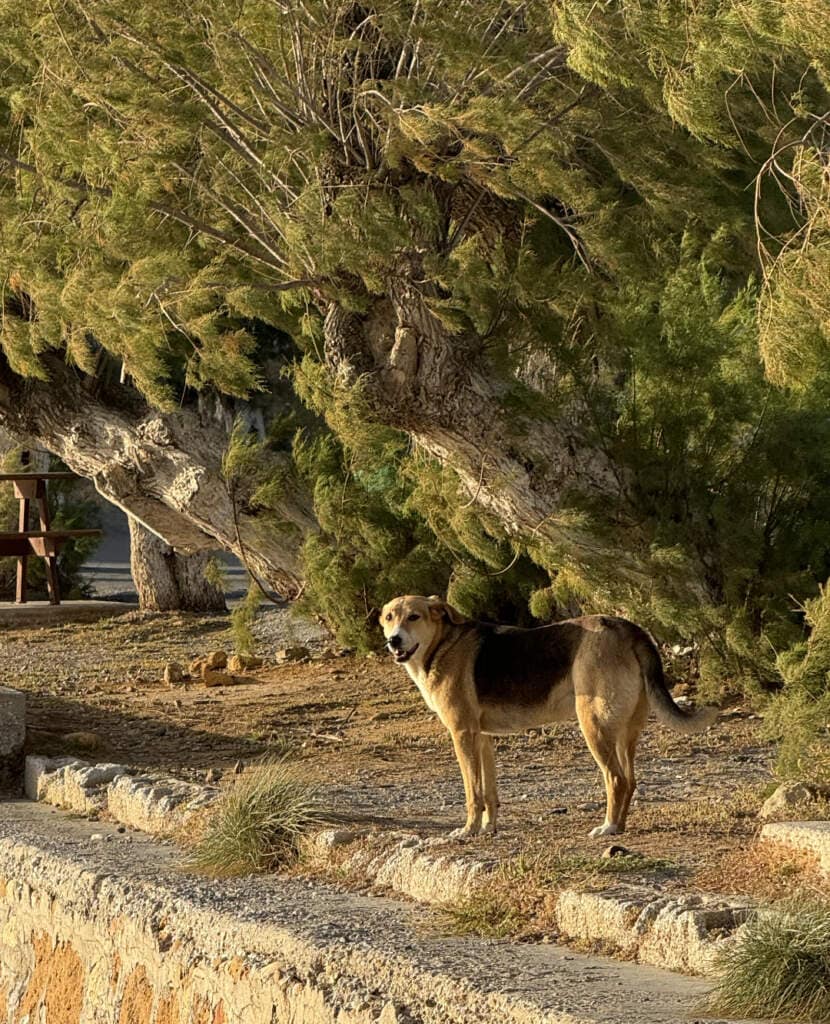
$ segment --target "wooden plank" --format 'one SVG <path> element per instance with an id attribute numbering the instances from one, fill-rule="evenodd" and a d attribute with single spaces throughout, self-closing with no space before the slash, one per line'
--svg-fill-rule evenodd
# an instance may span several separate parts
<path id="1" fill-rule="evenodd" d="M 18 538 L 18 534 L 11 537 L 0 538 L 0 557 L 21 557 L 32 553 L 31 545 L 29 541 L 22 538 Z"/>
<path id="2" fill-rule="evenodd" d="M 65 530 L 59 529 L 46 531 L 41 530 L 27 531 L 25 534 L 21 532 L 0 532 L 0 540 L 24 539 L 33 538 L 66 539 L 75 537 L 98 536 L 103 532 L 99 529 L 69 529 Z"/>
<path id="3" fill-rule="evenodd" d="M 14 482 L 14 494 L 19 500 L 30 499 L 45 500 L 46 490 L 46 483 L 40 479 L 23 480 L 19 479 Z"/>
<path id="4" fill-rule="evenodd" d="M 56 480 L 79 480 L 84 479 L 74 472 L 60 471 L 47 471 L 39 472 L 17 471 L 9 473 L 0 473 L 0 482 L 35 480 L 41 480 L 45 481 Z"/>

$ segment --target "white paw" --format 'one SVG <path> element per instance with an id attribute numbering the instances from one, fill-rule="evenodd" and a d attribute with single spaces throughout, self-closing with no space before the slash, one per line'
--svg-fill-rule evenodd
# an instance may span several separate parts
<path id="1" fill-rule="evenodd" d="M 612 823 L 606 823 L 591 830 L 589 836 L 593 838 L 609 835 L 617 834 L 621 831 L 618 826 Z"/>
<path id="2" fill-rule="evenodd" d="M 476 835 L 480 831 L 480 827 L 471 827 L 466 825 L 456 829 L 449 833 L 449 838 L 454 839 L 461 839 L 470 838 Z"/>
<path id="3" fill-rule="evenodd" d="M 496 824 L 490 821 L 486 821 L 483 825 L 481 829 L 481 834 L 487 834 L 491 835 L 495 834 L 496 830 Z"/>

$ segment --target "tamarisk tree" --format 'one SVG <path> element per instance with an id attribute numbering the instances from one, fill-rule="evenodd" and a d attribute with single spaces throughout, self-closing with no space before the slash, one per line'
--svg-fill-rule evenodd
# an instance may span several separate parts
<path id="1" fill-rule="evenodd" d="M 662 5 L 486 0 L 385 0 L 374 4 L 316 0 L 191 3 L 185 10 L 156 1 L 2 2 L 4 79 L 0 103 L 0 278 L 5 282 L 2 344 L 10 374 L 56 386 L 56 358 L 80 379 L 94 379 L 99 350 L 120 361 L 126 379 L 162 416 L 195 392 L 245 397 L 262 388 L 270 353 L 258 324 L 286 331 L 297 347 L 293 387 L 328 424 L 297 437 L 293 451 L 316 513 L 301 524 L 310 599 L 333 609 L 325 589 L 336 584 L 361 596 L 338 603 L 362 618 L 404 577 L 447 584 L 470 610 L 494 609 L 507 589 L 540 617 L 571 607 L 618 609 L 662 629 L 695 636 L 731 665 L 769 673 L 770 657 L 757 651 L 761 632 L 774 650 L 797 632 L 785 595 L 812 592 L 829 567 L 826 387 L 821 381 L 788 394 L 767 382 L 759 358 L 757 225 L 763 222 L 771 262 L 810 216 L 777 190 L 754 187 L 772 151 L 787 175 L 827 109 L 821 19 L 802 20 L 767 0 L 697 5 L 682 15 Z M 206 516 L 183 517 L 204 531 Z"/>

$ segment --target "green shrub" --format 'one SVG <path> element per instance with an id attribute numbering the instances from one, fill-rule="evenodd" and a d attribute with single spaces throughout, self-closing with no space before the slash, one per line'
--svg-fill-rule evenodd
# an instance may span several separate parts
<path id="1" fill-rule="evenodd" d="M 719 958 L 720 975 L 712 999 L 713 1012 L 739 1016 L 813 1022 L 830 1022 L 830 909 L 822 904 L 798 903 L 762 910 L 749 923 L 740 942 L 727 946 Z"/>
<path id="2" fill-rule="evenodd" d="M 769 702 L 765 716 L 765 733 L 779 743 L 776 770 L 780 777 L 830 784 L 830 589 L 822 588 L 818 597 L 804 604 L 805 624 L 810 630 L 808 640 L 801 640 L 778 656 L 777 665 L 785 688 Z"/>
<path id="3" fill-rule="evenodd" d="M 239 875 L 272 870 L 296 859 L 300 837 L 317 818 L 316 788 L 300 776 L 297 770 L 282 760 L 262 764 L 236 781 L 232 788 L 221 796 L 209 813 L 195 841 L 189 865 L 197 870 L 216 877 Z"/>

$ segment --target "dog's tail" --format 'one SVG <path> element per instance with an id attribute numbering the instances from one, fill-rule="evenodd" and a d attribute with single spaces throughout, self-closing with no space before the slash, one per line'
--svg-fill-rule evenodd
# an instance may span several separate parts
<path id="1" fill-rule="evenodd" d="M 676 704 L 666 684 L 661 658 L 654 641 L 644 630 L 635 626 L 634 650 L 642 672 L 649 704 L 661 723 L 681 733 L 694 734 L 702 732 L 712 725 L 718 714 L 718 708 L 709 706 L 693 711 L 688 711 Z"/>

